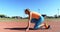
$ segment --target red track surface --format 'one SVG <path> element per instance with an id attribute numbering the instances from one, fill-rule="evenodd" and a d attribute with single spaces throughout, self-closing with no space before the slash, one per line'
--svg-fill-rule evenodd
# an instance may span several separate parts
<path id="1" fill-rule="evenodd" d="M 23 29 L 24 28 L 27 26 L 27 22 L 0 22 L 0 32 L 25 32 L 25 29 Z M 29 32 L 60 32 L 60 22 L 58 22 L 56 21 L 54 22 L 54 21 L 51 21 L 47 23 L 50 24 L 51 28 L 50 29 L 38 29 L 38 30 L 29 30 Z M 33 25 L 31 25 L 31 28 L 33 27 Z M 22 29 L 21 29 L 22 28 Z"/>

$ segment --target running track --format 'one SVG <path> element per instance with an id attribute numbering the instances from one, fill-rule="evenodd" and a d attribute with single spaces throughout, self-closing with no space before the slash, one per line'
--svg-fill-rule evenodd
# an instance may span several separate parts
<path id="1" fill-rule="evenodd" d="M 28 22 L 0 22 L 0 32 L 25 32 L 26 29 L 23 28 L 26 28 L 27 24 L 27 23 Z M 52 27 L 49 29 L 42 29 L 34 30 L 30 29 L 29 32 L 60 32 L 60 22 L 58 21 L 48 21 L 47 23 Z M 31 26 L 30 28 L 33 28 L 34 24 L 32 25 Z"/>

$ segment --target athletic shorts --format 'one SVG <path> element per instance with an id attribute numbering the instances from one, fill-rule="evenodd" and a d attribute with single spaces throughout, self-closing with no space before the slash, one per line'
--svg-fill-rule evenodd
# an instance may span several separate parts
<path id="1" fill-rule="evenodd" d="M 31 23 L 35 23 L 34 29 L 37 29 L 41 27 L 40 25 L 44 22 L 44 17 L 42 16 L 40 16 L 39 19 L 32 18 L 31 21 Z"/>

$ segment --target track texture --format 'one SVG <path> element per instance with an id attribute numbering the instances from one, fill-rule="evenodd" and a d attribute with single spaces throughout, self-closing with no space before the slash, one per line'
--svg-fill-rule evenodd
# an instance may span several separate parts
<path id="1" fill-rule="evenodd" d="M 0 32 L 25 32 L 27 26 L 27 22 L 0 22 Z M 43 29 L 34 30 L 30 29 L 29 32 L 60 32 L 60 22 L 58 21 L 47 21 L 47 23 L 52 27 L 49 29 L 44 29 L 42 28 Z M 30 28 L 33 28 L 34 24 L 32 24 Z"/>

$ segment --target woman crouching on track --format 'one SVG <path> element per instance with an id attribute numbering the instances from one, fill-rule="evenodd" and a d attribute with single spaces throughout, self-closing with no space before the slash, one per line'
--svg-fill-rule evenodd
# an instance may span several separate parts
<path id="1" fill-rule="evenodd" d="M 45 26 L 46 29 L 49 29 L 50 27 L 50 25 L 46 25 L 46 23 L 43 23 L 44 21 L 43 15 L 42 17 L 41 14 L 35 12 L 31 12 L 29 9 L 25 9 L 25 14 L 27 14 L 29 16 L 28 21 L 28 25 L 26 30 L 29 30 L 30 24 L 31 23 L 35 23 L 34 28 L 35 29 L 39 29 L 40 27 Z"/>

